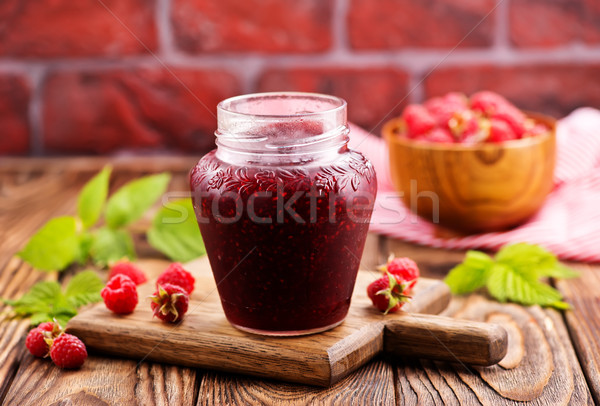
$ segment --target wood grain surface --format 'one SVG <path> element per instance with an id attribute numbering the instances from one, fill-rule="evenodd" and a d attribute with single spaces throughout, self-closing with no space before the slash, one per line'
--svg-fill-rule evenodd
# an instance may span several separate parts
<path id="1" fill-rule="evenodd" d="M 566 299 L 572 306 L 572 310 L 564 313 L 574 346 L 576 350 L 582 367 L 587 377 L 588 383 L 596 404 L 600 404 L 600 268 L 582 264 L 578 265 L 571 265 L 582 273 L 580 278 L 558 281 L 555 286 L 562 292 Z"/>
<path id="2" fill-rule="evenodd" d="M 437 362 L 408 358 L 381 358 L 364 366 L 329 389 L 285 383 L 224 373 L 169 366 L 145 361 L 141 363 L 93 354 L 80 371 L 61 371 L 48 360 L 34 359 L 24 348 L 24 336 L 27 330 L 27 321 L 0 319 L 0 405 L 55 405 L 72 404 L 99 405 L 256 404 L 301 405 L 308 404 L 357 404 L 410 405 L 419 404 L 510 405 L 589 404 L 598 403 L 599 361 L 598 278 L 600 266 L 582 265 L 587 272 L 579 279 L 560 282 L 557 286 L 575 307 L 562 315 L 557 311 L 516 307 L 521 310 L 503 310 L 504 305 L 484 317 L 504 325 L 509 333 L 509 351 L 497 376 L 485 374 L 490 382 L 504 382 L 503 374 L 522 367 L 537 380 L 547 375 L 547 367 L 539 368 L 544 376 L 522 360 L 532 358 L 534 352 L 527 339 L 527 324 L 532 324 L 538 335 L 543 334 L 545 344 L 537 344 L 555 367 L 538 397 L 530 401 L 517 401 L 506 396 L 511 386 L 490 386 L 478 370 L 458 363 Z M 103 158 L 94 159 L 91 165 L 86 166 L 87 159 L 2 159 L 0 166 L 0 296 L 15 298 L 37 281 L 46 278 L 63 280 L 62 275 L 36 272 L 13 256 L 36 229 L 52 216 L 74 213 L 76 194 L 82 183 L 107 161 Z M 371 235 L 363 259 L 364 264 L 382 263 L 390 252 L 416 259 L 424 276 L 441 277 L 464 257 L 462 253 L 418 246 Z M 171 191 L 185 192 L 187 162 L 179 169 L 173 168 L 174 161 L 152 159 L 139 159 L 122 174 L 116 172 L 114 182 L 121 184 L 133 175 L 168 169 L 181 172 L 172 181 Z M 481 299 L 458 298 L 452 301 L 447 314 L 459 313 L 461 309 L 475 306 Z M 533 388 L 538 394 L 540 385 L 528 386 L 534 378 L 520 382 L 515 396 L 532 396 Z M 141 235 L 136 237 L 136 247 L 141 256 L 157 256 Z M 133 227 L 137 231 L 143 227 L 144 222 Z"/>

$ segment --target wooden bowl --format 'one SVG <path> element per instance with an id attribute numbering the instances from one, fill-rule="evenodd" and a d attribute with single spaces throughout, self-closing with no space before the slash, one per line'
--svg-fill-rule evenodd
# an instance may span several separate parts
<path id="1" fill-rule="evenodd" d="M 437 144 L 414 141 L 398 135 L 404 128 L 404 121 L 399 118 L 388 121 L 383 128 L 383 135 L 389 146 L 390 168 L 392 181 L 407 207 L 424 218 L 452 229 L 470 233 L 503 230 L 520 224 L 536 213 L 553 187 L 553 176 L 556 152 L 555 139 L 556 120 L 539 114 L 527 113 L 529 118 L 548 126 L 551 130 L 548 134 L 496 144 L 489 143 L 469 146 L 458 144 Z"/>

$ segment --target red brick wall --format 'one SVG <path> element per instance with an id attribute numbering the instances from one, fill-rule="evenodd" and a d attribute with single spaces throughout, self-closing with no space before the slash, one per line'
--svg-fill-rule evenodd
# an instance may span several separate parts
<path id="1" fill-rule="evenodd" d="M 341 96 L 348 99 L 350 119 L 375 132 L 383 120 L 400 112 L 404 105 L 452 90 L 473 91 L 486 88 L 505 94 L 521 107 L 561 116 L 582 105 L 600 107 L 600 1 L 594 0 L 78 0 L 0 0 L 0 153 L 20 155 L 97 154 L 130 151 L 176 150 L 198 154 L 212 147 L 216 104 L 221 99 L 241 93 L 280 90 L 317 91 Z"/>

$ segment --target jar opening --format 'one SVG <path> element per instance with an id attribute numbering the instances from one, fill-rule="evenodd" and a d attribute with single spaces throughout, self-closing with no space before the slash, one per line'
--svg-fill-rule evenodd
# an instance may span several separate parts
<path id="1" fill-rule="evenodd" d="M 266 118 L 280 119 L 281 118 L 304 117 L 323 114 L 334 115 L 338 112 L 346 109 L 346 103 L 343 99 L 333 96 L 322 94 L 295 92 L 275 92 L 271 93 L 260 93 L 238 96 L 227 99 L 218 104 L 218 112 L 222 112 L 228 114 L 236 114 Z"/>
<path id="2" fill-rule="evenodd" d="M 295 160 L 306 159 L 306 155 L 320 156 L 335 153 L 346 146 L 348 140 L 347 111 L 346 103 L 343 99 L 332 96 L 320 94 L 292 92 L 281 92 L 277 93 L 261 93 L 238 96 L 222 101 L 218 106 L 218 129 L 215 134 L 217 138 L 218 156 L 233 160 L 260 161 L 272 163 L 284 155 L 288 161 L 293 155 Z"/>

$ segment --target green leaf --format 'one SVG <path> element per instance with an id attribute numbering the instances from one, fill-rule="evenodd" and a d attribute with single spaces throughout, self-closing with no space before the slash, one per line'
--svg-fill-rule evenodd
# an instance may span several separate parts
<path id="1" fill-rule="evenodd" d="M 37 313 L 33 314 L 30 318 L 30 324 L 36 326 L 44 322 L 48 322 L 53 321 L 52 317 L 49 313 L 39 312 L 41 313 Z M 63 326 L 63 324 L 60 325 Z"/>
<path id="2" fill-rule="evenodd" d="M 46 321 L 50 321 L 54 318 L 65 323 L 77 313 L 77 309 L 68 302 L 57 281 L 44 281 L 36 284 L 18 300 L 7 302 L 13 307 L 13 311 L 18 315 L 23 316 L 31 316 L 31 323 L 35 325 Z"/>
<path id="3" fill-rule="evenodd" d="M 140 218 L 144 213 L 148 209 L 162 196 L 166 189 L 171 176 L 167 173 L 163 173 L 146 177 L 132 181 L 120 188 L 109 200 L 107 205 L 105 214 L 107 225 L 114 229 L 124 226 Z"/>
<path id="4" fill-rule="evenodd" d="M 530 275 L 524 275 L 512 268 L 506 265 L 498 263 L 492 267 L 486 286 L 490 294 L 500 302 L 504 302 L 508 300 L 525 305 L 529 305 L 538 304 L 542 306 L 548 306 L 561 301 L 562 297 L 561 293 L 555 289 L 530 277 Z"/>
<path id="5" fill-rule="evenodd" d="M 147 234 L 148 240 L 151 245 L 158 250 L 174 261 L 181 262 L 187 262 L 198 257 L 205 255 L 206 252 L 195 215 L 191 200 L 189 198 L 170 202 L 160 209 L 154 219 L 151 227 Z"/>
<path id="6" fill-rule="evenodd" d="M 526 243 L 519 243 L 505 246 L 498 252 L 495 258 L 498 263 L 501 263 L 524 272 L 535 274 L 540 277 L 545 270 L 553 269 L 558 263 L 555 255 L 540 246 Z"/>
<path id="7" fill-rule="evenodd" d="M 18 256 L 37 269 L 48 271 L 58 270 L 62 270 L 79 257 L 79 242 L 76 232 L 76 219 L 69 216 L 53 218 L 45 224 L 29 241 L 23 250 L 18 253 Z"/>
<path id="8" fill-rule="evenodd" d="M 541 272 L 539 276 L 543 276 L 555 278 L 566 279 L 578 277 L 580 276 L 580 273 L 564 265 L 557 263 L 554 268 L 546 269 Z"/>
<path id="9" fill-rule="evenodd" d="M 471 292 L 485 286 L 489 273 L 490 268 L 494 265 L 493 260 L 487 255 L 481 252 L 475 251 L 468 251 L 464 262 L 453 268 L 447 276 L 444 281 L 450 288 L 453 294 L 463 294 Z"/>
<path id="10" fill-rule="evenodd" d="M 130 234 L 124 230 L 116 230 L 104 227 L 97 230 L 94 235 L 90 250 L 90 254 L 97 265 L 101 266 L 105 266 L 113 262 L 126 258 L 131 260 L 135 259 L 135 253 L 133 241 Z"/>
<path id="11" fill-rule="evenodd" d="M 15 313 L 22 315 L 26 315 L 34 313 L 45 312 L 50 312 L 51 308 L 54 303 L 64 303 L 64 300 L 59 283 L 55 281 L 43 281 L 37 283 L 26 293 L 19 299 L 14 301 L 6 301 L 12 306 Z"/>
<path id="12" fill-rule="evenodd" d="M 98 221 L 106 200 L 108 193 L 109 180 L 111 172 L 111 168 L 107 165 L 85 185 L 79 195 L 78 200 L 78 215 L 86 229 L 92 226 Z"/>
<path id="13" fill-rule="evenodd" d="M 92 234 L 86 231 L 83 232 L 78 235 L 79 241 L 79 256 L 76 260 L 81 264 L 85 264 L 90 256 L 90 251 L 94 238 Z"/>
<path id="14" fill-rule="evenodd" d="M 57 281 L 44 281 L 36 283 L 31 289 L 20 298 L 16 300 L 8 300 L 4 302 L 9 304 L 17 315 L 31 317 L 31 324 L 36 325 L 42 322 L 51 321 L 55 317 L 64 327 L 68 320 L 77 314 L 77 309 L 85 304 L 95 302 L 100 300 L 99 293 L 103 285 L 99 277 L 92 271 L 84 271 L 74 276 L 68 285 L 64 293 Z"/>
<path id="15" fill-rule="evenodd" d="M 66 288 L 64 295 L 71 306 L 78 308 L 86 304 L 99 302 L 101 300 L 100 293 L 104 285 L 99 276 L 93 270 L 87 270 L 79 273 L 72 278 Z"/>

